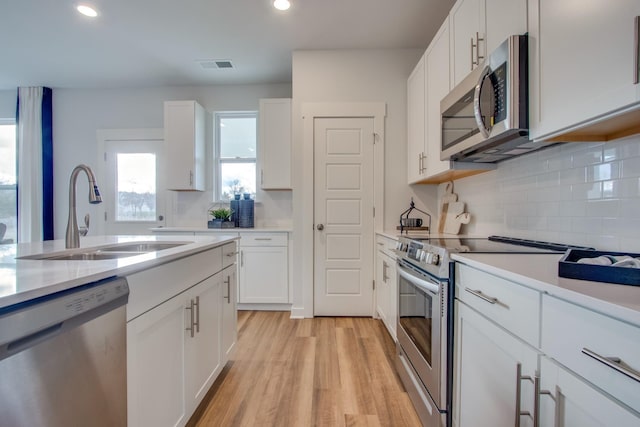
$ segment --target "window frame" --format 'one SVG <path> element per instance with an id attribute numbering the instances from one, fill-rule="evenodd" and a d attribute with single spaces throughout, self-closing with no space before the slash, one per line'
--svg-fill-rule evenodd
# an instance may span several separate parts
<path id="1" fill-rule="evenodd" d="M 16 165 L 15 172 L 16 170 L 15 183 L 13 184 L 0 184 L 0 191 L 12 191 L 16 193 L 16 203 L 17 201 L 18 181 L 18 155 L 17 138 L 17 134 L 16 135 L 13 142 L 16 144 L 15 151 L 15 158 L 14 160 Z M 0 118 L 0 126 L 13 125 L 17 133 L 17 131 L 17 120 L 14 118 Z M 15 207 L 16 215 L 16 227 L 19 219 L 19 215 L 17 203 Z M 14 242 L 17 242 L 17 229 L 16 234 Z"/>
<path id="2" fill-rule="evenodd" d="M 227 203 L 230 201 L 221 199 L 222 193 L 222 179 L 221 172 L 223 163 L 233 164 L 235 163 L 239 164 L 252 163 L 255 165 L 255 196 L 257 199 L 258 185 L 257 173 L 258 165 L 258 111 L 251 110 L 249 111 L 218 111 L 214 113 L 214 133 L 215 135 L 213 147 L 214 191 L 213 198 L 215 202 Z M 223 118 L 254 118 L 256 122 L 256 128 L 255 141 L 256 155 L 252 157 L 221 158 L 221 131 L 220 120 Z"/>

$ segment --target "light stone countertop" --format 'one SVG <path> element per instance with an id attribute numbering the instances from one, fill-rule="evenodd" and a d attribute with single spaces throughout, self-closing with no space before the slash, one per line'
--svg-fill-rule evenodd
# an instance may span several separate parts
<path id="1" fill-rule="evenodd" d="M 82 261 L 44 260 L 29 260 L 16 258 L 37 254 L 65 251 L 64 240 L 4 245 L 0 245 L 0 309 L 37 298 L 117 275 L 124 276 L 156 266 L 222 245 L 239 238 L 234 234 L 218 234 L 206 236 L 156 236 L 152 235 L 136 236 L 91 236 L 81 238 L 81 248 L 70 250 L 82 252 L 92 248 L 110 245 L 115 243 L 156 241 L 163 242 L 185 242 L 186 244 L 172 248 L 133 256 L 115 259 Z"/>
<path id="2" fill-rule="evenodd" d="M 554 296 L 635 325 L 640 327 L 640 286 L 623 285 L 565 278 L 558 276 L 558 262 L 563 254 L 483 254 L 459 253 L 451 255 L 453 260 Z"/>
<path id="3" fill-rule="evenodd" d="M 209 233 L 213 234 L 220 233 L 241 233 L 264 232 L 292 232 L 292 228 L 282 227 L 265 227 L 243 228 L 218 228 L 196 227 L 156 227 L 149 229 L 155 233 L 170 233 L 174 232 L 181 233 Z"/>

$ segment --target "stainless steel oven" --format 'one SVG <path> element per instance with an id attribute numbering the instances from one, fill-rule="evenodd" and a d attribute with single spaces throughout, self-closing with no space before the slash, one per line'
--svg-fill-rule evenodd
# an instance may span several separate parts
<path id="1" fill-rule="evenodd" d="M 448 403 L 447 355 L 449 296 L 449 280 L 436 277 L 400 259 L 397 264 L 399 297 L 398 302 L 398 326 L 397 330 L 398 346 L 398 368 L 404 375 L 403 380 L 423 424 L 430 426 L 445 426 Z"/>

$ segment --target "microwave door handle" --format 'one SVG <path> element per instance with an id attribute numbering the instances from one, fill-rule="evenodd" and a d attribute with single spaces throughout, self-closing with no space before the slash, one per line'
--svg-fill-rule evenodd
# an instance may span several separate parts
<path id="1" fill-rule="evenodd" d="M 486 65 L 481 73 L 479 80 L 475 88 L 474 95 L 474 115 L 477 126 L 484 138 L 489 138 L 489 132 L 486 128 L 482 118 L 481 104 L 480 100 L 483 83 L 485 79 L 490 73 L 490 67 Z"/>

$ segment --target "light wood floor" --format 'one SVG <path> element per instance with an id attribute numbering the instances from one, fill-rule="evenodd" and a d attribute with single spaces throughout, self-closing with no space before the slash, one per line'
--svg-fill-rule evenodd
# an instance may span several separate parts
<path id="1" fill-rule="evenodd" d="M 240 311 L 238 317 L 239 336 L 235 357 L 227 365 L 209 393 L 209 401 L 204 410 L 194 416 L 190 424 L 201 426 L 420 426 L 419 420 L 394 368 L 394 344 L 379 320 L 368 318 L 322 318 L 291 320 L 288 312 Z"/>

